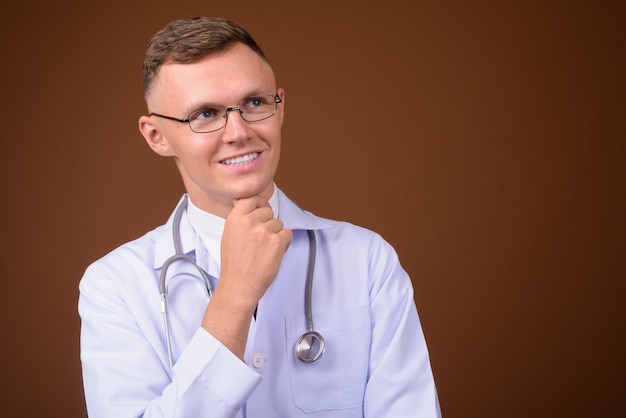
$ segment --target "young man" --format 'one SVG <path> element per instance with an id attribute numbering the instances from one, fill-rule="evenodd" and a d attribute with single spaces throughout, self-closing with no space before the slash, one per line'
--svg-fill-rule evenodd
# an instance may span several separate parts
<path id="1" fill-rule="evenodd" d="M 81 354 L 86 401 L 90 417 L 434 417 L 441 416 L 427 350 L 413 298 L 411 282 L 390 245 L 373 232 L 352 225 L 320 218 L 298 208 L 273 183 L 280 156 L 281 130 L 285 108 L 285 91 L 277 86 L 273 71 L 260 48 L 245 30 L 224 19 L 200 18 L 172 22 L 150 40 L 144 63 L 144 85 L 148 114 L 139 118 L 139 129 L 154 152 L 175 159 L 187 192 L 166 224 L 102 257 L 88 268 L 80 284 Z"/>

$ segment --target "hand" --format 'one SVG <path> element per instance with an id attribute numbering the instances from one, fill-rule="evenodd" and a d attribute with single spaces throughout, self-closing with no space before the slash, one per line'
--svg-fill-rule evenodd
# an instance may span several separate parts
<path id="1" fill-rule="evenodd" d="M 284 227 L 281 221 L 273 217 L 273 213 L 268 201 L 258 196 L 236 200 L 226 221 L 221 244 L 221 271 L 219 281 L 206 310 L 202 326 L 237 356 L 243 359 L 251 318 L 258 302 L 276 277 L 283 257 L 292 240 L 292 231 Z"/>
<path id="2" fill-rule="evenodd" d="M 255 196 L 234 201 L 234 207 L 226 220 L 221 246 L 221 267 L 220 282 L 238 297 L 242 303 L 248 301 L 254 308 L 276 276 L 283 257 L 292 239 L 292 231 L 285 228 L 279 219 L 274 218 L 272 210 L 268 202 L 259 196 Z"/>

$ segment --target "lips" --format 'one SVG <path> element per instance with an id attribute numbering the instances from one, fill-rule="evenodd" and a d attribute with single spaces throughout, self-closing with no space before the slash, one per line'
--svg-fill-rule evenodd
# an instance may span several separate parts
<path id="1" fill-rule="evenodd" d="M 257 152 L 251 152 L 253 153 L 246 154 L 244 155 L 226 159 L 221 161 L 220 163 L 231 166 L 238 166 L 247 164 L 253 161 L 258 157 L 259 153 Z"/>

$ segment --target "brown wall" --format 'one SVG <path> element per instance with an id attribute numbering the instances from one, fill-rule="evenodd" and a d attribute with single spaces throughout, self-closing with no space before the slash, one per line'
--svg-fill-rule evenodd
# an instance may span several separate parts
<path id="1" fill-rule="evenodd" d="M 1 165 L 3 198 L 1 326 L 2 416 L 85 417 L 78 352 L 77 284 L 87 264 L 111 249 L 163 222 L 183 190 L 173 163 L 151 154 L 138 132 L 135 121 L 144 110 L 141 94 L 141 59 L 148 37 L 171 19 L 202 14 L 224 15 L 247 27 L 266 50 L 287 93 L 284 151 L 277 183 L 302 206 L 323 216 L 347 220 L 378 231 L 395 246 L 415 283 L 417 301 L 430 349 L 445 417 L 575 417 L 612 416 L 624 407 L 624 321 L 626 157 L 625 6 L 624 1 L 522 2 L 378 2 L 344 1 L 218 2 L 182 0 L 161 5 L 149 0 L 94 2 L 21 2 L 2 12 L 1 36 L 3 161 Z"/>

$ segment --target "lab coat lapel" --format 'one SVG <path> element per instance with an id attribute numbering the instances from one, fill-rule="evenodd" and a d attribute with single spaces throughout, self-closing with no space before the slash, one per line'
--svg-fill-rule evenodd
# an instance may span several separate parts
<path id="1" fill-rule="evenodd" d="M 168 258 L 175 254 L 175 248 L 173 240 L 173 228 L 174 214 L 184 198 L 183 195 L 166 223 L 162 228 L 155 242 L 155 254 L 153 268 L 160 269 Z M 180 235 L 183 252 L 186 254 L 193 254 L 196 250 L 198 239 L 197 235 L 192 226 L 185 212 L 181 218 L 180 231 Z M 206 268 L 206 266 L 201 267 Z"/>
<path id="2" fill-rule="evenodd" d="M 328 227 L 331 225 L 327 221 L 314 215 L 309 212 L 302 209 L 285 195 L 280 189 L 277 189 L 279 200 L 279 216 L 285 227 L 294 230 L 303 229 L 308 230 L 323 229 Z"/>

